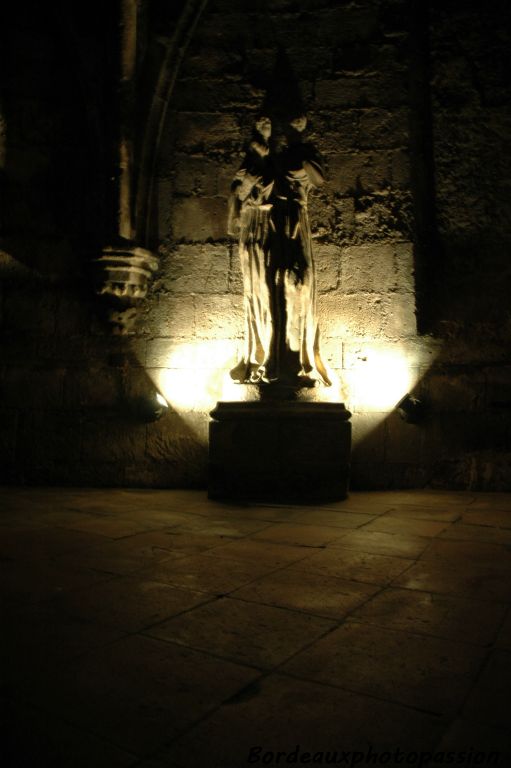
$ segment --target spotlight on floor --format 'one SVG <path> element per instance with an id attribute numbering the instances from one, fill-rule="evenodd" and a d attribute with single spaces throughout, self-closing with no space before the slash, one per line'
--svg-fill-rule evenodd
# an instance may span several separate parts
<path id="1" fill-rule="evenodd" d="M 424 402 L 413 396 L 407 393 L 396 406 L 396 409 L 402 419 L 406 422 L 412 424 L 416 424 L 420 422 L 424 419 L 425 411 L 425 406 Z"/>
<path id="2" fill-rule="evenodd" d="M 164 397 L 158 392 L 154 392 L 141 399 L 140 404 L 140 411 L 142 419 L 146 422 L 152 422 L 157 421 L 163 417 L 168 411 L 169 405 Z"/>

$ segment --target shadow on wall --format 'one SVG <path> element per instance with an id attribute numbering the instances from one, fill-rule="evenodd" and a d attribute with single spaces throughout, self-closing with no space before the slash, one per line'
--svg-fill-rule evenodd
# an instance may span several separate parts
<path id="1" fill-rule="evenodd" d="M 92 100 L 93 76 L 87 83 L 74 29 L 66 25 L 67 14 L 30 2 L 30 11 L 21 3 L 10 8 L 10 20 L 3 66 L 3 78 L 7 84 L 2 103 L 4 131 L 1 176 L 2 193 L 1 250 L 0 268 L 7 277 L 16 274 L 26 276 L 33 272 L 53 280 L 85 278 L 83 253 L 100 245 L 104 202 L 104 179 L 100 170 L 104 157 L 104 147 L 99 123 L 98 106 L 102 94 L 96 92 L 97 104 Z M 98 17 L 90 13 L 80 20 L 89 25 L 80 31 L 84 38 L 101 30 L 106 34 L 105 13 Z M 89 46 L 88 55 L 92 66 L 100 44 L 97 49 Z M 18 54 L 23 46 L 23 57 Z"/>
<path id="2" fill-rule="evenodd" d="M 427 487 L 455 490 L 476 490 L 509 491 L 511 484 L 509 476 L 511 461 L 510 394 L 509 373 L 499 365 L 481 368 L 475 373 L 463 365 L 453 369 L 453 365 L 443 366 L 441 353 L 436 365 L 427 371 L 412 392 L 425 404 L 424 418 L 415 424 L 404 421 L 397 412 L 354 414 L 351 484 L 352 489 L 379 489 Z"/>

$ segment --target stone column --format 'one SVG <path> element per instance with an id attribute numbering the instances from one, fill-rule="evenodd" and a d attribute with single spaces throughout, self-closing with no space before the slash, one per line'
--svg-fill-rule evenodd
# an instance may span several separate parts
<path id="1" fill-rule="evenodd" d="M 94 259 L 95 292 L 103 299 L 107 312 L 107 318 L 115 330 L 122 333 L 129 331 L 136 317 L 138 307 L 146 296 L 150 282 L 158 266 L 158 258 L 140 240 L 135 214 L 135 203 L 137 195 L 137 178 L 135 156 L 135 120 L 137 97 L 137 58 L 139 26 L 141 7 L 141 0 L 121 0 L 119 85 L 118 92 L 118 127 L 111 172 L 109 193 L 111 213 L 110 222 L 110 241 L 104 244 L 101 257 Z"/>

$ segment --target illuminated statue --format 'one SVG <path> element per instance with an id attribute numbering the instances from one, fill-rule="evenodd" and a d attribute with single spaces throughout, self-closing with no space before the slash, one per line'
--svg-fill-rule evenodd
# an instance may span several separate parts
<path id="1" fill-rule="evenodd" d="M 239 251 L 243 280 L 245 321 L 244 352 L 241 360 L 231 371 L 231 377 L 240 383 L 272 384 L 279 383 L 296 389 L 313 386 L 318 382 L 331 385 L 319 352 L 319 332 L 316 315 L 315 280 L 307 202 L 310 190 L 324 182 L 323 172 L 313 148 L 300 140 L 307 119 L 302 116 L 286 124 L 284 146 L 277 151 L 271 141 L 272 126 L 269 117 L 262 117 L 256 122 L 254 136 L 241 167 L 232 182 L 228 228 L 229 234 L 239 236 Z"/>

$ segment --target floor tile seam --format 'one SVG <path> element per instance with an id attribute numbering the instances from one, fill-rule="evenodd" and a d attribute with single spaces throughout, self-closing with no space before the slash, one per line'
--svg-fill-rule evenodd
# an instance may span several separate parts
<path id="1" fill-rule="evenodd" d="M 412 567 L 416 564 L 417 560 L 411 560 L 410 565 L 389 581 L 385 581 L 385 583 L 378 582 L 364 581 L 359 578 L 349 578 L 336 575 L 326 570 L 321 570 L 317 567 L 312 566 L 308 570 L 317 575 L 327 576 L 333 578 L 338 578 L 358 584 L 369 586 L 388 587 L 392 585 L 394 579 L 400 578 Z M 288 567 L 292 570 L 293 563 Z M 295 569 L 300 572 L 300 568 Z"/>
<path id="2" fill-rule="evenodd" d="M 341 508 L 326 505 L 318 507 L 317 511 L 320 513 L 325 512 L 344 515 L 342 514 L 356 515 L 362 515 L 374 517 L 379 517 L 387 511 L 386 509 L 380 512 L 368 511 L 360 509 L 355 509 L 351 507 Z"/>
<path id="3" fill-rule="evenodd" d="M 106 630 L 119 629 L 123 632 L 123 636 L 133 635 L 159 625 L 171 619 L 187 613 L 199 607 L 213 602 L 221 597 L 210 593 L 202 593 L 206 599 L 177 613 L 168 615 L 164 618 L 155 622 L 143 626 L 136 629 L 128 629 L 120 627 L 119 622 L 113 623 L 101 619 L 101 613 L 92 617 L 81 615 L 72 611 L 65 614 L 67 618 L 84 620 L 89 624 Z"/>
<path id="4" fill-rule="evenodd" d="M 159 636 L 150 634 L 145 631 L 141 631 L 134 634 L 160 643 L 180 649 L 186 649 L 224 663 L 228 663 L 260 674 L 265 673 L 269 674 L 273 671 L 273 667 L 262 666 L 246 661 L 240 661 L 240 659 L 230 655 L 224 655 L 220 653 L 216 653 L 212 650 L 189 644 L 173 639 L 169 639 Z"/>
<path id="5" fill-rule="evenodd" d="M 197 529 L 193 528 L 189 529 L 183 527 L 180 532 L 194 536 L 194 535 L 201 536 L 207 535 L 208 536 L 218 536 L 218 538 L 226 538 L 234 541 L 249 538 L 261 532 L 266 530 L 274 525 L 273 523 L 269 524 L 269 525 L 257 530 L 246 533 L 242 533 L 237 535 L 207 533 L 211 529 L 207 526 Z M 181 524 L 176 528 L 180 528 Z"/>
<path id="6" fill-rule="evenodd" d="M 397 591 L 418 592 L 440 598 L 455 599 L 463 600 L 469 602 L 476 602 L 484 605 L 488 605 L 488 599 L 483 597 L 469 596 L 462 594 L 447 593 L 439 592 L 433 589 L 424 590 L 407 587 L 400 585 L 389 584 L 384 589 L 385 591 L 392 590 Z M 508 606 L 509 611 L 511 612 L 511 599 L 508 601 L 489 601 L 492 603 L 496 603 L 503 606 Z M 503 620 L 505 620 L 505 615 Z"/>
<path id="7" fill-rule="evenodd" d="M 148 528 L 120 536 L 112 536 L 108 534 L 98 533 L 94 533 L 93 535 L 101 536 L 103 538 L 107 541 L 121 542 L 132 538 L 138 536 L 153 533 L 157 533 L 163 530 L 171 530 L 182 523 L 177 523 L 174 525 L 166 525 L 162 528 Z M 53 526 L 47 526 L 62 531 L 72 531 L 76 533 L 84 533 L 88 534 L 89 532 L 79 528 L 75 528 L 71 526 L 55 525 Z M 115 518 L 108 517 L 106 519 L 110 520 Z M 101 546 L 104 542 L 98 542 Z M 85 548 L 90 548 L 87 544 Z M 95 546 L 93 543 L 91 546 Z"/>
<path id="8" fill-rule="evenodd" d="M 215 544 L 211 547 L 208 547 L 208 550 L 223 546 L 227 543 L 230 544 L 237 541 L 245 541 L 246 539 L 250 539 L 257 533 L 260 531 L 252 531 L 251 533 L 243 534 L 240 536 L 229 536 L 226 534 L 207 534 L 207 527 L 196 532 L 192 531 L 183 531 L 191 536 L 218 536 L 219 539 L 227 539 L 227 542 L 222 540 L 219 544 Z M 266 530 L 266 526 L 265 528 L 262 530 Z"/>
<path id="9" fill-rule="evenodd" d="M 508 575 L 511 570 L 511 558 L 509 563 L 501 563 L 488 559 L 489 562 L 470 560 L 469 556 L 457 556 L 461 562 L 457 563 L 455 558 L 450 555 L 445 557 L 441 556 L 425 557 L 423 552 L 415 561 L 418 564 L 430 563 L 447 567 L 447 570 L 454 571 L 459 574 L 470 573 L 471 568 L 477 572 L 486 571 L 489 575 L 496 576 L 503 576 Z"/>
<path id="10" fill-rule="evenodd" d="M 304 526 L 309 528 L 316 527 L 328 527 L 336 529 L 340 531 L 355 531 L 359 530 L 366 524 L 372 522 L 378 518 L 372 518 L 371 520 L 355 525 L 340 525 L 333 523 L 326 523 L 310 520 L 312 521 L 307 521 L 299 520 L 295 521 L 297 525 Z"/>
<path id="11" fill-rule="evenodd" d="M 454 597 L 477 600 L 488 603 L 493 603 L 511 605 L 511 597 L 505 600 L 488 597 L 476 597 L 466 593 L 467 592 L 443 592 L 433 591 L 430 589 L 414 587 L 409 587 L 404 585 L 396 584 L 396 579 L 400 579 L 403 574 L 399 574 L 388 586 L 394 588 L 404 589 L 411 592 L 419 592 L 422 594 L 429 594 L 433 593 L 441 596 Z"/>
<path id="12" fill-rule="evenodd" d="M 473 527 L 479 527 L 486 528 L 491 530 L 500 531 L 511 532 L 511 520 L 509 526 L 497 525 L 483 522 L 479 521 L 474 523 L 468 520 L 462 518 L 461 522 L 465 525 Z"/>
<path id="13" fill-rule="evenodd" d="M 443 712 L 439 712 L 418 707 L 408 703 L 391 698 L 389 698 L 365 691 L 355 689 L 323 680 L 319 680 L 312 677 L 305 676 L 301 676 L 297 673 L 281 670 L 273 670 L 281 675 L 293 679 L 305 682 L 313 683 L 330 689 L 343 691 L 343 692 L 361 697 L 365 697 L 374 700 L 387 704 L 391 704 L 415 712 L 437 718 L 440 720 L 449 719 L 449 723 L 453 718 L 452 713 Z"/>
<path id="14" fill-rule="evenodd" d="M 318 633 L 314 638 L 307 642 L 280 662 L 270 667 L 260 667 L 242 662 L 231 657 L 226 657 L 215 653 L 208 649 L 194 648 L 193 649 L 219 660 L 232 662 L 241 666 L 257 670 L 265 676 L 278 672 L 282 666 L 290 661 L 298 654 L 303 652 L 320 640 L 327 636 L 338 628 L 343 623 L 344 619 L 338 621 L 318 616 L 313 618 L 319 618 L 328 622 L 332 625 L 323 631 Z M 156 639 L 180 647 L 192 648 L 193 647 L 173 640 L 149 636 L 153 639 Z M 299 611 L 284 608 L 284 610 L 301 615 L 306 615 Z M 280 606 L 268 606 L 268 607 L 280 609 Z M 243 601 L 248 603 L 252 601 Z"/>
<path id="15" fill-rule="evenodd" d="M 169 739 L 165 741 L 153 751 L 147 754 L 144 758 L 146 760 L 153 760 L 159 763 L 164 757 L 164 752 L 194 729 L 213 715 L 223 707 L 228 705 L 232 700 L 240 697 L 244 691 L 249 690 L 260 683 L 272 674 L 271 672 L 259 670 L 260 675 L 242 686 L 239 691 L 228 696 L 219 703 L 212 707 L 197 718 L 182 728 Z"/>
<path id="16" fill-rule="evenodd" d="M 471 684 L 468 687 L 465 695 L 460 702 L 458 707 L 452 718 L 453 722 L 457 719 L 463 719 L 463 712 L 472 694 L 476 688 L 484 672 L 487 668 L 494 649 L 493 647 L 489 647 L 478 665 L 478 669 L 472 678 Z M 489 721 L 478 721 L 490 725 Z"/>
<path id="17" fill-rule="evenodd" d="M 221 547 L 216 546 L 210 549 L 209 549 L 202 554 L 207 557 L 213 557 L 217 560 L 240 563 L 250 562 L 254 562 L 254 559 L 248 557 L 244 559 L 225 556 L 213 555 L 210 554 L 214 548 L 215 551 Z M 282 567 L 286 567 L 293 564 L 301 561 L 306 559 L 311 555 L 303 554 L 295 560 L 292 560 L 282 565 Z M 274 545 L 278 547 L 281 546 L 288 547 L 292 545 L 277 543 Z"/>
<path id="18" fill-rule="evenodd" d="M 177 618 L 192 612 L 196 609 L 204 606 L 209 605 L 222 599 L 223 595 L 218 595 L 204 592 L 203 594 L 205 598 L 204 600 L 175 613 L 166 616 L 162 619 L 142 627 L 129 633 L 132 634 L 143 634 L 152 629 L 156 628 L 165 623 L 175 618 Z"/>
<path id="19" fill-rule="evenodd" d="M 308 642 L 298 650 L 292 654 L 285 660 L 280 663 L 274 668 L 273 672 L 279 672 L 282 666 L 289 663 L 293 659 L 300 654 L 306 651 L 311 647 L 342 627 L 351 616 L 351 614 L 361 606 L 358 605 L 352 609 L 347 611 L 345 615 L 339 619 L 331 619 L 333 625 L 315 638 Z M 363 605 L 376 595 L 372 595 L 360 605 Z M 383 588 L 376 594 L 380 594 Z"/>
<path id="20" fill-rule="evenodd" d="M 351 547 L 344 545 L 341 540 L 340 545 L 333 544 L 327 545 L 326 549 L 336 550 L 337 549 L 344 549 L 348 550 L 352 552 L 360 552 L 363 554 L 371 555 L 375 555 L 381 557 L 395 558 L 402 560 L 411 560 L 416 561 L 420 558 L 422 553 L 416 556 L 412 557 L 400 554 L 394 554 L 378 552 L 372 552 L 367 550 L 363 548 L 363 544 L 359 547 Z"/>
<path id="21" fill-rule="evenodd" d="M 465 572 L 463 566 L 467 565 L 468 569 L 485 570 L 494 575 L 504 574 L 511 570 L 511 553 L 509 553 L 509 562 L 500 562 L 497 558 L 497 553 L 495 553 L 495 559 L 491 559 L 491 555 L 487 559 L 487 563 L 483 560 L 479 561 L 474 559 L 470 559 L 470 555 L 460 554 L 456 554 L 454 557 L 450 554 L 445 556 L 441 555 L 425 556 L 423 552 L 416 560 L 417 563 L 435 563 L 449 566 L 449 570 L 455 570 L 462 573 Z M 457 557 L 461 562 L 460 564 L 456 563 Z"/>
<path id="22" fill-rule="evenodd" d="M 426 517 L 416 517 L 411 514 L 394 514 L 390 513 L 387 513 L 389 518 L 399 520 L 403 520 L 421 522 L 441 523 L 442 524 L 451 525 L 462 520 L 462 515 L 458 515 L 453 519 L 448 520 L 435 518 L 430 516 Z"/>
<path id="23" fill-rule="evenodd" d="M 266 602 L 263 600 L 257 600 L 238 596 L 235 591 L 228 594 L 224 595 L 225 599 L 233 599 L 248 605 L 264 606 L 265 607 L 281 610 L 303 617 L 310 617 L 332 622 L 332 623 L 337 624 L 344 620 L 344 616 L 341 618 L 329 615 L 310 612 L 303 609 L 292 607 L 288 605 L 278 604 Z"/>
<path id="24" fill-rule="evenodd" d="M 367 625 L 388 631 L 410 635 L 420 640 L 426 638 L 435 639 L 476 649 L 492 649 L 493 643 L 477 643 L 461 639 L 456 639 L 442 635 L 438 635 L 431 632 L 419 632 L 413 629 L 407 629 L 393 625 L 392 626 L 377 622 L 370 621 L 361 617 L 351 615 L 349 618 L 350 623 L 354 623 L 363 625 Z"/>
<path id="25" fill-rule="evenodd" d="M 375 555 L 380 557 L 393 558 L 393 559 L 417 562 L 421 555 L 413 556 L 409 556 L 401 554 L 377 552 L 368 550 L 362 547 L 356 547 L 340 546 L 338 547 L 334 547 L 331 549 L 346 549 L 352 552 L 358 552 L 364 555 Z"/>

